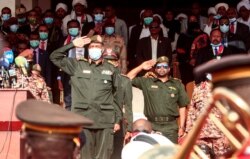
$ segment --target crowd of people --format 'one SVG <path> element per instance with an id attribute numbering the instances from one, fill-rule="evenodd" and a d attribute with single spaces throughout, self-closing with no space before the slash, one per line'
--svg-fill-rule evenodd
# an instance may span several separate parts
<path id="1" fill-rule="evenodd" d="M 43 12 L 40 7 L 36 7 L 29 11 L 23 6 L 16 9 L 16 16 L 8 7 L 4 7 L 1 12 L 1 31 L 4 35 L 6 43 L 4 45 L 13 51 L 15 58 L 25 57 L 29 64 L 28 73 L 25 77 L 25 87 L 29 88 L 36 99 L 63 105 L 65 109 L 87 117 L 93 120 L 94 124 L 83 129 L 85 141 L 81 153 L 82 158 L 115 158 L 112 152 L 121 152 L 123 139 L 128 140 L 133 133 L 132 122 L 133 122 L 132 101 L 133 96 L 132 85 L 142 90 L 144 98 L 144 114 L 152 125 L 153 131 L 161 134 L 169 139 L 173 143 L 178 143 L 178 139 L 186 135 L 208 101 L 210 89 L 207 76 L 194 79 L 193 69 L 202 64 L 220 59 L 226 56 L 241 54 L 246 54 L 250 52 L 250 2 L 246 0 L 241 0 L 237 6 L 231 6 L 226 3 L 219 3 L 207 9 L 207 16 L 201 16 L 201 6 L 198 2 L 193 3 L 189 14 L 179 13 L 176 17 L 173 9 L 166 10 L 162 16 L 156 13 L 150 8 L 143 9 L 140 13 L 138 23 L 128 27 L 125 21 L 117 16 L 115 9 L 112 5 L 101 7 L 97 5 L 88 14 L 87 9 L 88 5 L 86 0 L 72 0 L 72 11 L 68 10 L 68 6 L 63 3 L 58 3 L 54 11 L 50 9 Z M 217 156 L 225 154 L 227 149 L 226 139 L 214 125 L 209 123 L 208 128 L 204 128 L 199 143 L 209 146 Z M 195 86 L 193 95 L 189 98 L 187 94 L 186 86 L 194 81 Z M 114 134 L 121 133 L 119 138 L 115 138 L 115 144 L 121 137 L 120 150 L 115 150 L 120 146 L 113 147 Z M 17 69 L 17 80 L 24 84 L 23 77 L 22 67 Z M 190 104 L 190 109 L 185 108 Z M 210 141 L 206 138 L 214 138 Z M 62 83 L 63 88 L 59 87 Z"/>

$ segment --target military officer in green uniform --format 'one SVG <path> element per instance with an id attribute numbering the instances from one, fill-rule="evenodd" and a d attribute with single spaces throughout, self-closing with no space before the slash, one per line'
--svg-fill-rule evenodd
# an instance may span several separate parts
<path id="1" fill-rule="evenodd" d="M 101 37 L 97 35 L 97 38 L 92 38 L 92 42 L 88 37 L 81 37 L 74 40 L 69 44 L 58 49 L 53 52 L 50 57 L 51 61 L 65 72 L 71 76 L 72 94 L 72 111 L 94 120 L 93 126 L 86 126 L 84 129 L 84 133 L 87 139 L 84 147 L 82 148 L 81 153 L 82 158 L 87 159 L 91 159 L 95 158 L 102 159 L 109 159 L 112 153 L 113 147 L 113 141 L 114 133 L 120 129 L 119 123 L 121 119 L 121 115 L 120 106 L 118 105 L 117 98 L 114 94 L 116 94 L 119 82 L 117 76 L 118 74 L 115 67 L 107 62 L 104 62 L 102 58 L 103 46 Z M 83 59 L 79 60 L 71 58 L 67 58 L 66 55 L 68 50 L 74 47 L 82 47 L 88 43 L 90 43 L 88 48 L 89 56 L 87 60 Z"/>
<path id="2" fill-rule="evenodd" d="M 132 81 L 132 85 L 139 88 L 143 91 L 145 107 L 144 105 L 144 114 L 152 124 L 153 130 L 161 132 L 165 136 L 171 140 L 172 142 L 177 143 L 178 135 L 181 136 L 184 134 L 186 114 L 186 107 L 189 103 L 189 100 L 187 94 L 183 85 L 180 81 L 169 76 L 170 71 L 169 62 L 168 58 L 164 56 L 157 58 L 157 61 L 152 60 L 146 61 L 134 69 L 130 71 L 127 75 Z M 157 76 L 156 78 L 135 77 L 139 72 L 143 70 L 148 70 L 152 69 L 153 68 Z M 179 118 L 179 127 L 177 122 L 177 118 Z"/>
<path id="3" fill-rule="evenodd" d="M 123 110 L 123 119 L 121 123 L 121 131 L 115 135 L 115 140 L 114 152 L 112 156 L 115 159 L 120 158 L 121 154 L 121 151 L 123 147 L 124 137 L 129 136 L 132 131 L 133 118 L 132 109 L 132 87 L 130 79 L 126 76 L 120 73 L 121 69 L 118 69 L 120 64 L 119 59 L 119 51 L 116 50 L 115 47 L 106 47 L 104 51 L 103 56 L 104 60 L 105 60 L 116 67 L 117 67 L 117 71 L 119 72 L 118 77 L 120 82 L 118 87 L 118 91 L 116 95 L 118 100 L 119 105 L 121 106 L 121 110 Z"/>

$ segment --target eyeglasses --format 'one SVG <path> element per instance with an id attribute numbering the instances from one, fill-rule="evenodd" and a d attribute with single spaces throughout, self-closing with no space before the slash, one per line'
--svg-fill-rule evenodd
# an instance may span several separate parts
<path id="1" fill-rule="evenodd" d="M 167 69 L 169 67 L 168 64 L 157 64 L 156 67 L 156 69 L 158 69 L 162 68 Z"/>

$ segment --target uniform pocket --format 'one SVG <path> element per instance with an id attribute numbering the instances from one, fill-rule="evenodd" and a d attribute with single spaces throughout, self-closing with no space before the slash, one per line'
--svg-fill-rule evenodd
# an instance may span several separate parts
<path id="1" fill-rule="evenodd" d="M 100 122 L 105 123 L 114 123 L 115 121 L 115 113 L 113 105 L 100 105 L 100 107 L 102 115 L 100 117 Z"/>

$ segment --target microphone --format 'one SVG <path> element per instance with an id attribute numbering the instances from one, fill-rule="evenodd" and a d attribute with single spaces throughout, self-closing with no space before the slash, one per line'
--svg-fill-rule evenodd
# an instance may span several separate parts
<path id="1" fill-rule="evenodd" d="M 24 76 L 28 76 L 27 69 L 25 68 L 28 68 L 28 63 L 26 59 L 27 58 L 21 57 L 23 56 L 19 56 L 15 58 L 15 63 L 17 66 L 17 67 L 21 68 L 22 72 L 22 73 Z"/>
<path id="2" fill-rule="evenodd" d="M 8 71 L 11 84 L 11 85 L 13 89 L 16 85 L 17 83 L 17 78 L 16 74 L 15 65 L 12 65 Z"/>
<path id="3" fill-rule="evenodd" d="M 9 69 L 9 65 L 10 65 L 8 60 L 6 58 L 2 57 L 1 59 L 0 57 L 0 61 L 1 75 L 1 87 L 4 88 L 8 87 L 9 86 L 9 82 L 8 79 L 9 81 L 8 77 L 9 79 L 8 73 L 9 72 L 5 71 Z"/>
<path id="4" fill-rule="evenodd" d="M 14 54 L 12 50 L 8 48 L 5 48 L 3 53 L 3 57 L 7 59 L 10 65 L 11 64 L 12 64 L 14 60 Z"/>

